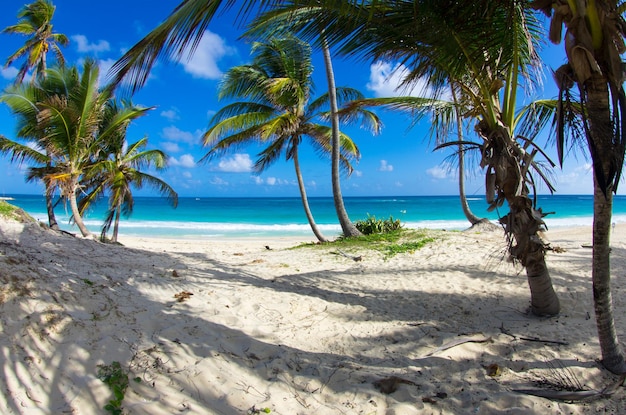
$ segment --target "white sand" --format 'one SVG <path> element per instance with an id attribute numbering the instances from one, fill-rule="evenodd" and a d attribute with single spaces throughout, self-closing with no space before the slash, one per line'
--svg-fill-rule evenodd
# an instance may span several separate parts
<path id="1" fill-rule="evenodd" d="M 99 366 L 119 362 L 132 379 L 122 404 L 126 414 L 245 414 L 268 407 L 272 414 L 457 414 L 462 413 L 553 414 L 626 413 L 626 395 L 621 387 L 612 397 L 584 402 L 560 402 L 518 393 L 512 389 L 549 389 L 549 383 L 564 383 L 563 377 L 579 382 L 583 388 L 600 390 L 619 379 L 600 367 L 590 279 L 591 249 L 580 247 L 591 242 L 591 229 L 561 229 L 549 232 L 548 237 L 567 252 L 548 254 L 549 267 L 562 305 L 562 314 L 552 319 L 528 316 L 529 294 L 525 274 L 502 259 L 506 244 L 500 234 L 449 232 L 421 250 L 387 259 L 374 250 L 349 252 L 364 257 L 360 263 L 334 253 L 335 247 L 289 248 L 301 242 L 294 239 L 218 241 L 123 239 L 124 248 L 56 234 L 34 226 L 0 220 L 0 365 L 0 413 L 5 414 L 102 414 L 113 394 L 97 376 Z M 613 235 L 613 296 L 618 334 L 624 339 L 626 324 L 626 227 L 618 226 Z M 470 342 L 437 352 L 439 346 L 468 335 L 491 339 L 487 342 Z M 178 303 L 175 294 L 191 292 L 189 299 Z M 389 383 L 398 388 L 389 394 L 379 390 Z M 500 376 L 489 376 L 489 366 L 501 368 Z"/>

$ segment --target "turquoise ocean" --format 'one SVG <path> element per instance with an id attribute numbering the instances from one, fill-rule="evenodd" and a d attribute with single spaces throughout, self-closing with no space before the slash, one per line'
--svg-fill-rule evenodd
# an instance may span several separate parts
<path id="1" fill-rule="evenodd" d="M 136 197 L 134 210 L 130 218 L 122 218 L 120 225 L 120 236 L 214 239 L 229 238 L 295 236 L 314 238 L 307 221 L 299 197 L 252 198 L 181 197 L 177 208 L 172 208 L 165 199 L 157 197 Z M 458 196 L 391 196 L 387 197 L 345 197 L 344 202 L 351 221 L 364 220 L 370 215 L 380 219 L 392 217 L 399 220 L 408 228 L 422 228 L 460 230 L 467 228 L 469 224 L 463 214 Z M 549 228 L 592 224 L 593 200 L 592 195 L 538 195 L 538 205 L 545 212 L 555 212 L 544 218 Z M 332 197 L 313 197 L 308 200 L 317 224 L 327 237 L 339 236 L 341 231 L 337 221 Z M 47 222 L 44 195 L 17 195 L 5 194 L 9 202 L 20 207 L 40 221 Z M 476 215 L 494 220 L 508 212 L 506 206 L 499 211 L 488 212 L 484 197 L 469 197 L 470 207 Z M 99 234 L 106 208 L 105 199 L 87 213 L 85 220 L 89 230 Z M 613 223 L 626 223 L 626 196 L 615 196 L 614 201 Z M 57 219 L 62 228 L 72 233 L 78 230 L 68 222 L 71 212 L 62 202 L 56 207 Z"/>

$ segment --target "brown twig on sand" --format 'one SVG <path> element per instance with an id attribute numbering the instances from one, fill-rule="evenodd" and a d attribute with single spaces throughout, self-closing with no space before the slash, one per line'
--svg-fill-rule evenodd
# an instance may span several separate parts
<path id="1" fill-rule="evenodd" d="M 551 400 L 574 401 L 601 398 L 607 398 L 612 396 L 619 386 L 623 386 L 624 381 L 626 380 L 626 374 L 623 374 L 615 383 L 611 384 L 600 391 L 592 390 L 567 391 L 561 390 L 526 389 L 513 389 L 514 392 L 526 394 L 546 398 Z"/>
<path id="2" fill-rule="evenodd" d="M 448 342 L 437 348 L 421 356 L 421 358 L 428 357 L 433 355 L 441 351 L 443 351 L 462 344 L 470 342 L 480 343 L 485 342 L 492 341 L 492 337 L 487 337 L 482 334 L 477 334 L 470 336 L 464 336 L 460 337 Z"/>
<path id="3" fill-rule="evenodd" d="M 514 338 L 515 340 L 519 340 L 545 343 L 561 345 L 568 345 L 569 343 L 567 342 L 555 340 L 548 340 L 535 337 L 528 337 L 518 336 L 513 334 L 505 328 L 503 324 L 502 324 L 500 328 L 500 331 L 504 334 Z"/>

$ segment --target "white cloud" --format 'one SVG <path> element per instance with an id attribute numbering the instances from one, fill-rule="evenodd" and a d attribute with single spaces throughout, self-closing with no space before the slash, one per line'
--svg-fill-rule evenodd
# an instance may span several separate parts
<path id="1" fill-rule="evenodd" d="M 181 150 L 177 143 L 169 142 L 164 142 L 160 144 L 162 145 L 164 151 L 168 153 L 177 153 L 181 151 Z"/>
<path id="2" fill-rule="evenodd" d="M 101 52 L 105 52 L 110 50 L 110 43 L 104 40 L 101 40 L 96 43 L 89 43 L 86 36 L 82 35 L 71 35 L 71 40 L 77 44 L 77 51 L 81 53 L 87 53 L 92 52 L 96 53 Z"/>
<path id="3" fill-rule="evenodd" d="M 356 177 L 362 177 L 363 173 L 362 171 L 358 170 L 354 170 L 352 174 L 353 175 Z"/>
<path id="4" fill-rule="evenodd" d="M 408 69 L 403 64 L 396 64 L 393 66 L 388 62 L 378 61 L 370 66 L 370 82 L 366 85 L 367 89 L 373 91 L 376 97 L 409 96 L 432 96 L 432 91 L 427 86 L 424 81 L 419 81 L 408 88 L 405 86 L 401 86 L 402 81 L 409 73 Z"/>
<path id="5" fill-rule="evenodd" d="M 0 74 L 4 79 L 11 80 L 15 79 L 19 71 L 18 69 L 12 66 L 11 66 L 7 68 L 0 67 Z"/>
<path id="6" fill-rule="evenodd" d="M 274 177 L 269 177 L 266 179 L 266 183 L 271 186 L 275 185 L 278 181 L 278 179 Z"/>
<path id="7" fill-rule="evenodd" d="M 394 171 L 393 170 L 393 165 L 388 164 L 387 160 L 380 160 L 380 162 L 379 171 L 388 172 Z"/>
<path id="8" fill-rule="evenodd" d="M 173 108 L 169 110 L 163 110 L 160 114 L 160 116 L 165 118 L 169 120 L 170 121 L 175 121 L 180 119 L 177 108 Z"/>
<path id="9" fill-rule="evenodd" d="M 186 154 L 181 156 L 181 157 L 177 159 L 173 157 L 169 159 L 170 164 L 174 166 L 178 166 L 187 168 L 191 168 L 196 167 L 196 163 L 194 160 L 193 156 L 189 154 Z"/>
<path id="10" fill-rule="evenodd" d="M 209 181 L 210 184 L 218 186 L 227 186 L 229 183 L 221 178 L 216 176 Z"/>
<path id="11" fill-rule="evenodd" d="M 197 142 L 198 138 L 192 133 L 181 130 L 174 126 L 164 127 L 162 134 L 164 138 L 175 141 L 188 143 L 192 144 Z"/>
<path id="12" fill-rule="evenodd" d="M 435 179 L 439 180 L 444 179 L 453 178 L 453 174 L 450 169 L 448 165 L 438 165 L 426 170 L 426 174 L 432 178 Z"/>
<path id="13" fill-rule="evenodd" d="M 98 61 L 99 71 L 99 75 L 98 79 L 100 85 L 104 85 L 107 81 L 108 72 L 116 61 L 113 59 L 108 59 L 104 60 L 100 60 Z"/>
<path id="14" fill-rule="evenodd" d="M 205 31 L 204 35 L 198 45 L 197 49 L 191 55 L 189 47 L 183 54 L 183 58 L 179 61 L 183 66 L 186 72 L 191 74 L 194 78 L 211 79 L 220 79 L 223 74 L 217 64 L 220 59 L 226 56 L 235 54 L 235 49 L 227 45 L 224 39 L 218 35 L 209 31 Z"/>
<path id="15" fill-rule="evenodd" d="M 264 183 L 263 179 L 261 177 L 257 176 L 252 176 L 252 178 L 255 183 L 255 184 L 260 185 Z"/>
<path id="16" fill-rule="evenodd" d="M 220 160 L 218 164 L 218 170 L 225 172 L 233 172 L 237 173 L 244 172 L 248 172 L 252 171 L 253 163 L 248 154 L 234 154 L 233 157 Z"/>
<path id="17" fill-rule="evenodd" d="M 183 172 L 182 176 L 187 179 L 191 179 L 192 178 L 192 174 L 188 171 L 184 171 L 186 172 Z"/>

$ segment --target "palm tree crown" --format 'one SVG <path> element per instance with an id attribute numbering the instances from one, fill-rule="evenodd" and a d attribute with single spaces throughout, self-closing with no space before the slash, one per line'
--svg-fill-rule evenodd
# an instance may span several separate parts
<path id="1" fill-rule="evenodd" d="M 20 69 L 16 78 L 17 83 L 21 83 L 28 71 L 34 69 L 33 80 L 38 76 L 45 76 L 47 55 L 48 51 L 52 50 L 59 65 L 63 66 L 65 61 L 59 45 L 66 46 L 70 40 L 63 34 L 53 32 L 52 21 L 56 7 L 48 0 L 38 0 L 30 4 L 25 5 L 20 11 L 17 16 L 19 20 L 17 24 L 5 28 L 1 33 L 17 34 L 29 37 L 25 44 L 10 56 L 6 62 L 5 67 L 10 65 L 17 59 L 25 57 L 25 60 Z"/>

